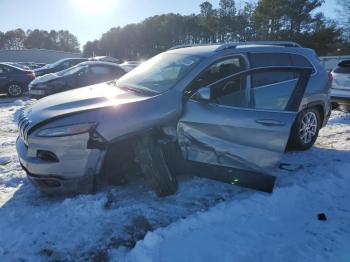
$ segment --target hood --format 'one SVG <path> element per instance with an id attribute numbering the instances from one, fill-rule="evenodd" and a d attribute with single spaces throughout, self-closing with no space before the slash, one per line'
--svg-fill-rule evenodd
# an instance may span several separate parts
<path id="1" fill-rule="evenodd" d="M 43 83 L 57 79 L 61 78 L 61 76 L 56 75 L 58 74 L 50 73 L 52 74 L 48 74 L 41 76 L 38 77 L 33 80 L 31 84 L 34 85 L 41 83 Z"/>
<path id="2" fill-rule="evenodd" d="M 107 83 L 103 83 L 95 85 L 76 89 L 52 95 L 39 100 L 30 107 L 24 110 L 24 115 L 30 122 L 30 128 L 38 124 L 51 118 L 54 118 L 70 114 L 90 110 L 113 106 L 119 106 L 125 104 L 135 103 L 141 101 L 151 98 L 151 96 L 147 96 L 134 92 L 121 89 Z"/>

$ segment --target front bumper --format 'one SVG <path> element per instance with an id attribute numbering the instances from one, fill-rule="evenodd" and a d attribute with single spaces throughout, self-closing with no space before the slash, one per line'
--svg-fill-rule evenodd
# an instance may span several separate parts
<path id="1" fill-rule="evenodd" d="M 87 176 L 76 178 L 69 179 L 65 179 L 61 177 L 52 175 L 37 175 L 31 174 L 22 164 L 22 167 L 25 171 L 30 182 L 37 188 L 42 192 L 48 195 L 56 195 L 79 194 L 84 194 L 91 193 L 94 188 L 94 180 L 93 176 Z"/>
<path id="2" fill-rule="evenodd" d="M 87 149 L 88 133 L 69 137 L 49 138 L 28 138 L 28 146 L 24 143 L 23 139 L 19 137 L 16 143 L 16 147 L 20 163 L 26 172 L 31 183 L 40 190 L 45 193 L 51 195 L 84 193 L 91 192 L 94 184 L 93 182 L 99 170 L 102 156 L 102 151 L 95 149 Z M 43 157 L 37 152 L 49 152 L 54 155 L 57 159 L 52 159 Z"/>
<path id="3" fill-rule="evenodd" d="M 340 89 L 333 89 L 335 88 L 331 89 L 331 100 L 332 104 L 343 105 L 350 105 L 350 90 Z"/>

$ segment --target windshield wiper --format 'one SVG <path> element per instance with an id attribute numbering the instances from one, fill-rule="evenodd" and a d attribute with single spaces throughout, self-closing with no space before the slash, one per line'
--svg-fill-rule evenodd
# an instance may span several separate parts
<path id="1" fill-rule="evenodd" d="M 148 94 L 159 94 L 159 93 L 153 90 L 146 88 L 139 88 L 128 86 L 122 86 L 114 85 L 117 87 L 121 89 L 128 90 L 126 91 L 131 91 L 136 93 L 143 94 L 147 93 Z"/>

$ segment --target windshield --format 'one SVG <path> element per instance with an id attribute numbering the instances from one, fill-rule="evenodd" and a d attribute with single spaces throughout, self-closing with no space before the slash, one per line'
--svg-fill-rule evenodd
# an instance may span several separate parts
<path id="1" fill-rule="evenodd" d="M 61 76 L 65 76 L 72 75 L 80 71 L 85 68 L 86 68 L 86 66 L 78 65 L 79 66 L 75 66 L 61 71 L 56 73 L 56 75 Z"/>
<path id="2" fill-rule="evenodd" d="M 116 85 L 121 88 L 128 88 L 154 92 L 155 93 L 162 93 L 172 88 L 182 79 L 186 76 L 188 72 L 194 68 L 200 61 L 201 57 L 190 55 L 163 53 L 152 58 L 118 80 L 117 79 Z"/>
<path id="3" fill-rule="evenodd" d="M 45 68 L 54 68 L 58 66 L 63 62 L 69 59 L 61 59 L 51 64 L 46 65 Z"/>

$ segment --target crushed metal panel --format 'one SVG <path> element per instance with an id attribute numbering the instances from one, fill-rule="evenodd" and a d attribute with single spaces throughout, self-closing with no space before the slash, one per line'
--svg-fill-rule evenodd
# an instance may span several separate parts
<path id="1" fill-rule="evenodd" d="M 255 171 L 266 169 L 273 167 L 279 162 L 285 148 L 286 143 L 288 139 L 291 123 L 286 126 L 280 127 L 276 130 L 275 127 L 260 127 L 253 119 L 248 120 L 249 114 L 242 123 L 236 125 L 236 121 L 240 121 L 248 112 L 241 113 L 237 111 L 229 113 L 233 122 L 223 121 L 224 126 L 210 120 L 211 114 L 216 115 L 221 114 L 221 118 L 224 112 L 211 112 L 210 108 L 202 108 L 198 103 L 190 102 L 188 113 L 180 120 L 178 127 L 178 142 L 185 159 L 188 160 L 211 164 Z M 293 122 L 294 114 L 291 115 L 283 114 L 283 122 Z M 197 114 L 201 115 L 206 114 L 205 120 L 200 119 Z M 264 117 L 266 113 L 260 113 L 256 117 Z"/>

